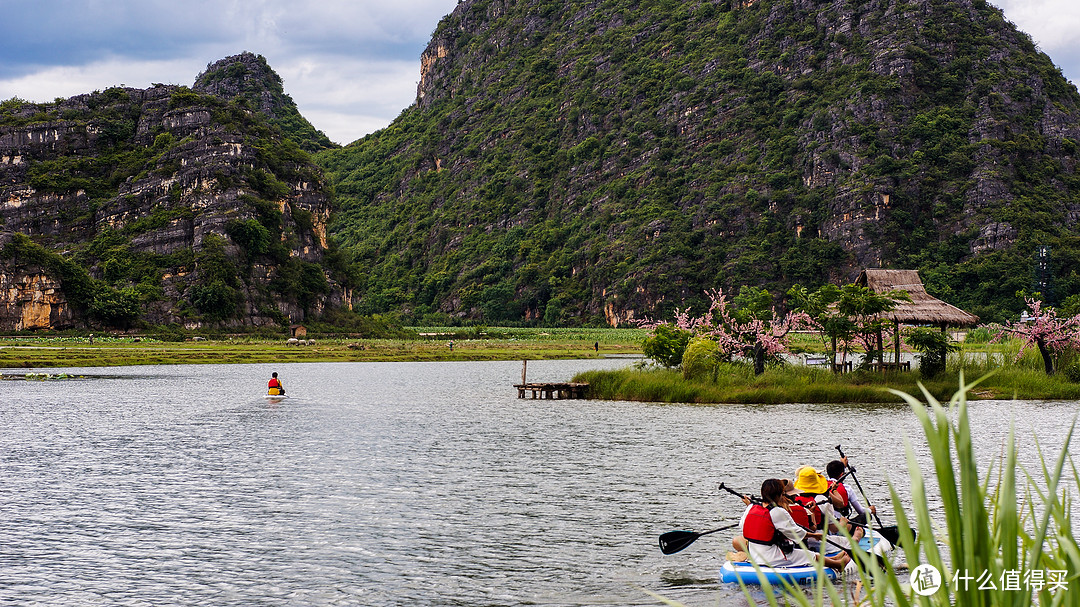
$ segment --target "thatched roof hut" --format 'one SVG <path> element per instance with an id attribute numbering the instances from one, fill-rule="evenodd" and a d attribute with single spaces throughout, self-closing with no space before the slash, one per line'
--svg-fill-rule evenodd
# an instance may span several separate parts
<path id="1" fill-rule="evenodd" d="M 912 302 L 899 302 L 895 309 L 885 314 L 885 317 L 898 323 L 917 324 L 930 324 L 943 327 L 952 326 L 956 327 L 976 325 L 979 320 L 978 316 L 964 311 L 929 295 L 926 290 L 916 270 L 863 269 L 855 283 L 870 288 L 874 293 L 881 294 L 890 291 L 905 291 L 910 297 Z"/>

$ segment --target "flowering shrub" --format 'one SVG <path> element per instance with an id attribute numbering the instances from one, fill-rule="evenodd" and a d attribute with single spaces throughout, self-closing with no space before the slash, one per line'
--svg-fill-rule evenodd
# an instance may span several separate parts
<path id="1" fill-rule="evenodd" d="M 1080 349 L 1080 314 L 1067 318 L 1060 318 L 1053 307 L 1044 306 L 1043 302 L 1032 298 L 1024 298 L 1031 314 L 1017 322 L 1008 322 L 999 329 L 996 339 L 999 340 L 1010 335 L 1018 338 L 1022 341 L 1022 345 L 1016 356 L 1017 361 L 1033 345 L 1037 347 L 1042 357 L 1046 372 L 1049 376 L 1055 372 L 1057 358 L 1067 351 Z"/>

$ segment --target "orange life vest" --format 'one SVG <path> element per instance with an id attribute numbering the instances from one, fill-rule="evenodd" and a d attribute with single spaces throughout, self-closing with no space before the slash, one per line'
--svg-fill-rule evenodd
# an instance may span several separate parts
<path id="1" fill-rule="evenodd" d="M 809 523 L 808 528 L 812 531 L 816 531 L 821 528 L 822 524 L 823 515 L 816 500 L 816 494 L 803 493 L 793 498 L 796 502 L 805 508 L 809 515 Z"/>
<path id="2" fill-rule="evenodd" d="M 743 537 L 747 540 L 754 543 L 766 545 L 775 545 L 776 536 L 776 530 L 771 518 L 770 509 L 758 504 L 753 504 L 745 518 L 743 526 Z"/>
<path id="3" fill-rule="evenodd" d="M 841 516 L 847 516 L 851 510 L 850 500 L 847 492 L 846 487 L 843 483 L 835 483 L 833 488 L 842 499 L 842 505 L 836 509 Z"/>

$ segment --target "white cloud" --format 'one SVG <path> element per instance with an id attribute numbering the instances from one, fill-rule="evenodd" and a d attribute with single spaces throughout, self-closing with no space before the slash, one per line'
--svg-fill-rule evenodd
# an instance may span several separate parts
<path id="1" fill-rule="evenodd" d="M 1032 37 L 1040 49 L 1048 55 L 1062 70 L 1067 78 L 1075 84 L 1080 81 L 1080 3 L 1075 0 L 992 0 L 992 4 L 1001 8 L 1006 18 Z"/>
<path id="2" fill-rule="evenodd" d="M 438 21 L 455 7 L 457 0 L 359 0 L 194 0 L 182 4 L 148 0 L 89 0 L 72 4 L 64 0 L 15 0 L 6 17 L 5 37 L 0 37 L 0 55 L 6 58 L 0 69 L 0 99 L 18 97 L 41 103 L 122 84 L 143 89 L 155 82 L 191 85 L 207 64 L 245 50 L 263 55 L 283 79 L 286 92 L 296 101 L 302 114 L 333 140 L 344 144 L 387 125 L 414 100 L 419 71 L 419 57 Z M 39 24 L 46 21 L 55 26 L 46 40 Z"/>
<path id="3" fill-rule="evenodd" d="M 0 100 L 17 97 L 37 102 L 48 102 L 60 97 L 68 97 L 121 85 L 137 88 L 148 88 L 153 83 L 178 84 L 191 85 L 198 72 L 204 69 L 204 65 L 190 59 L 179 59 L 160 61 L 133 61 L 126 59 L 114 58 L 76 66 L 60 66 L 48 67 L 27 75 L 0 81 Z"/>
<path id="4" fill-rule="evenodd" d="M 1080 41 L 1080 4 L 1074 0 L 995 0 L 994 4 L 1003 10 L 1005 16 L 1022 30 L 1030 34 L 1039 44 L 1043 50 L 1074 46 Z"/>
<path id="5" fill-rule="evenodd" d="M 279 64 L 267 57 L 282 78 L 286 90 L 297 104 L 301 113 L 317 128 L 324 131 L 336 143 L 347 144 L 373 131 L 384 127 L 414 100 L 419 73 L 418 61 L 384 61 L 380 62 L 344 59 L 330 56 L 312 56 L 297 60 L 286 60 Z"/>

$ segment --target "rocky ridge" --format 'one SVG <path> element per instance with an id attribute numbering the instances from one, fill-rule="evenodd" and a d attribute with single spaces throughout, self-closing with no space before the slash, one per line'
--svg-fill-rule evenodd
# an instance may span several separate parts
<path id="1" fill-rule="evenodd" d="M 63 328 L 91 325 L 123 328 L 140 324 L 256 326 L 299 322 L 330 307 L 349 305 L 349 298 L 326 262 L 330 193 L 320 171 L 296 145 L 247 104 L 181 87 L 157 85 L 149 89 L 113 88 L 44 105 L 11 100 L 0 105 L 0 220 L 6 246 L 21 235 L 0 261 L 0 329 Z M 57 280 L 57 267 L 78 266 L 87 289 L 71 297 L 76 278 Z M 243 80 L 247 71 L 234 69 L 233 77 Z"/>

